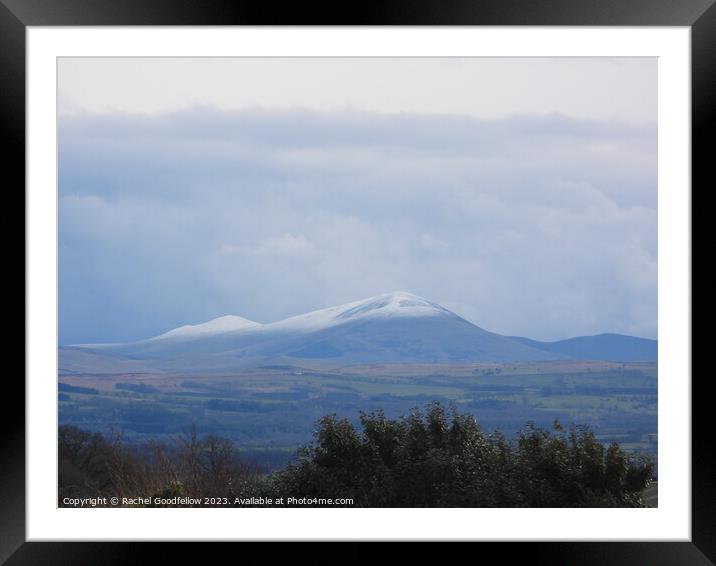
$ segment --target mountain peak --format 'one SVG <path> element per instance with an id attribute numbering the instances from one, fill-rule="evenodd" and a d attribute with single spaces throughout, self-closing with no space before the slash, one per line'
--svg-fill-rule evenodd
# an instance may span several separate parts
<path id="1" fill-rule="evenodd" d="M 402 291 L 395 291 L 360 300 L 314 311 L 279 321 L 268 326 L 277 328 L 296 329 L 315 329 L 321 327 L 329 327 L 361 319 L 395 317 L 430 316 L 448 316 L 459 318 L 455 314 L 441 306 L 416 295 Z"/>
<path id="2" fill-rule="evenodd" d="M 337 307 L 334 308 L 340 309 L 345 306 L 347 308 L 335 316 L 339 319 L 352 318 L 357 315 L 370 313 L 372 311 L 387 315 L 414 314 L 431 314 L 431 310 L 446 314 L 450 312 L 443 307 L 426 299 L 410 293 L 401 291 L 395 291 Z"/>
<path id="3" fill-rule="evenodd" d="M 258 323 L 242 317 L 233 315 L 226 315 L 211 320 L 207 322 L 195 325 L 185 325 L 174 329 L 153 338 L 151 340 L 174 338 L 186 338 L 210 335 L 262 326 Z"/>

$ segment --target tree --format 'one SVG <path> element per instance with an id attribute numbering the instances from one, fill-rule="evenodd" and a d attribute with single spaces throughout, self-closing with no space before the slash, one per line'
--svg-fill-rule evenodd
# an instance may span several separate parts
<path id="1" fill-rule="evenodd" d="M 401 507 L 571 507 L 642 506 L 641 494 L 653 474 L 653 463 L 626 455 L 616 443 L 605 448 L 588 428 L 572 426 L 567 432 L 557 420 L 552 431 L 542 429 L 529 422 L 512 445 L 499 433 L 485 433 L 471 414 L 459 414 L 455 407 L 447 409 L 439 403 L 433 403 L 423 412 L 415 410 L 406 417 L 391 421 L 380 411 L 360 416 L 361 432 L 346 420 L 330 414 L 319 421 L 314 443 L 301 451 L 298 461 L 274 476 L 274 486 L 278 496 L 296 495 L 323 498 L 352 498 L 356 506 Z"/>

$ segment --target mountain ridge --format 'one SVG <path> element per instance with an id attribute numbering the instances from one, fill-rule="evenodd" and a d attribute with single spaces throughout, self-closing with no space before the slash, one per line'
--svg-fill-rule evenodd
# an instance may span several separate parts
<path id="1" fill-rule="evenodd" d="M 602 360 L 612 356 L 626 357 L 609 361 L 635 361 L 634 356 L 644 356 L 647 362 L 656 357 L 656 341 L 614 334 L 575 338 L 551 343 L 493 333 L 478 326 L 436 303 L 407 292 L 397 291 L 298 315 L 263 325 L 236 315 L 223 316 L 197 325 L 185 325 L 145 340 L 118 344 L 80 344 L 60 348 L 60 368 L 67 372 L 80 365 L 85 369 L 95 363 L 99 366 L 115 367 L 124 360 L 135 366 L 141 364 L 172 371 L 203 371 L 226 370 L 272 363 L 289 363 L 308 360 L 335 365 L 347 365 L 365 363 L 418 363 L 511 362 L 586 359 Z"/>
<path id="2" fill-rule="evenodd" d="M 602 333 L 594 335 L 574 337 L 555 341 L 539 341 L 527 338 L 512 336 L 513 339 L 542 350 L 563 354 L 575 359 L 605 359 L 606 355 L 616 356 L 621 359 L 612 361 L 656 361 L 658 356 L 658 341 L 649 339 L 614 333 Z"/>

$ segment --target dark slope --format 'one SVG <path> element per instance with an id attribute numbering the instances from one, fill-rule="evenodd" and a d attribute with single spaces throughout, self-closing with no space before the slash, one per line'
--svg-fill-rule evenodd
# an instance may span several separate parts
<path id="1" fill-rule="evenodd" d="M 552 342 L 543 342 L 521 337 L 513 337 L 513 339 L 531 347 L 541 350 L 563 355 L 573 359 L 582 360 L 628 361 L 657 361 L 658 355 L 658 341 L 649 339 L 617 334 L 606 333 L 593 336 L 578 337 Z"/>

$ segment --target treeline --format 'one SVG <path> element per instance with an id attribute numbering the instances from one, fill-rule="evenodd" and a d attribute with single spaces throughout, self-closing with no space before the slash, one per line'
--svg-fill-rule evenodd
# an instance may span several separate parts
<path id="1" fill-rule="evenodd" d="M 189 435 L 176 437 L 173 444 L 167 445 L 152 442 L 140 447 L 126 444 L 119 435 L 106 436 L 99 433 L 90 433 L 73 426 L 64 425 L 59 427 L 58 444 L 58 504 L 63 507 L 68 500 L 100 497 L 126 499 L 184 496 L 199 498 L 206 496 L 241 497 L 254 495 L 265 488 L 265 481 L 254 467 L 241 462 L 233 442 L 213 434 L 200 439 L 194 429 Z"/>
<path id="2" fill-rule="evenodd" d="M 289 498 L 348 499 L 357 507 L 643 507 L 642 492 L 652 479 L 654 467 L 650 460 L 625 454 L 616 443 L 604 447 L 587 427 L 572 426 L 565 430 L 556 420 L 551 431 L 528 424 L 511 443 L 499 432 L 485 432 L 471 415 L 435 403 L 398 419 L 389 419 L 380 411 L 361 414 L 359 429 L 348 421 L 329 414 L 319 421 L 313 443 L 301 449 L 293 463 L 269 476 L 244 463 L 231 441 L 212 435 L 200 439 L 195 432 L 178 438 L 168 446 L 156 443 L 141 448 L 128 445 L 119 437 L 86 432 L 68 425 L 59 428 L 59 504 L 83 498 L 145 499 L 144 505 L 159 498 L 188 497 L 194 506 L 205 500 L 220 505 L 243 505 L 250 498 L 286 502 Z"/>

